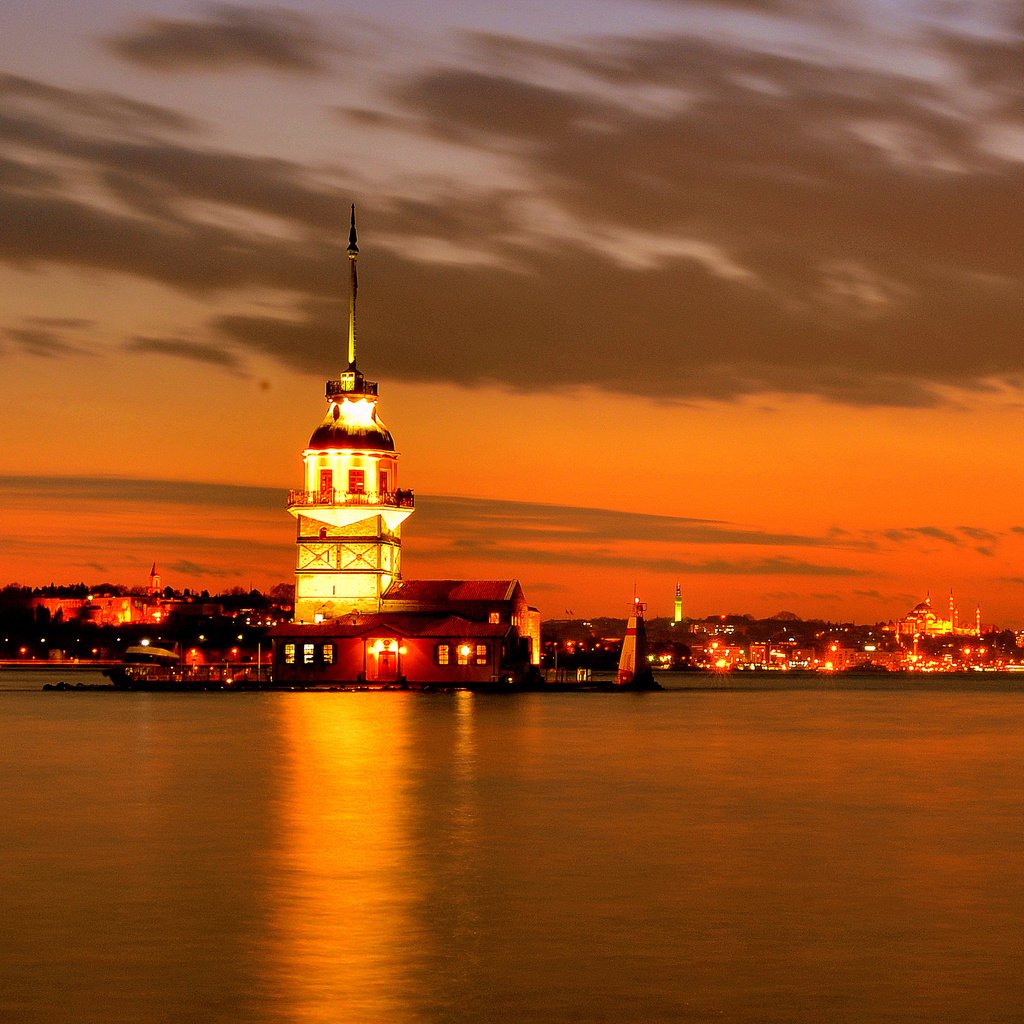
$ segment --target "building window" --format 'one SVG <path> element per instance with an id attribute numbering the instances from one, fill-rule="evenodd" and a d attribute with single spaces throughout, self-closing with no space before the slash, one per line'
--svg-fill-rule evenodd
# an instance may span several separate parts
<path id="1" fill-rule="evenodd" d="M 438 644 L 435 649 L 436 663 L 439 665 L 449 665 L 450 650 L 450 646 L 447 644 Z"/>
<path id="2" fill-rule="evenodd" d="M 348 474 L 348 492 L 361 494 L 365 492 L 365 470 L 350 470 Z"/>
<path id="3" fill-rule="evenodd" d="M 500 621 L 500 613 L 496 611 L 491 611 L 488 616 L 488 622 L 492 624 L 498 624 Z"/>
<path id="4" fill-rule="evenodd" d="M 390 481 L 388 472 L 385 470 L 381 470 L 379 477 L 380 481 L 379 486 L 380 493 L 386 494 L 390 493 L 390 489 L 389 485 Z"/>
<path id="5" fill-rule="evenodd" d="M 322 656 L 323 664 L 328 665 L 333 664 L 334 658 L 334 645 L 329 643 L 323 645 Z"/>
<path id="6" fill-rule="evenodd" d="M 287 664 L 294 664 L 296 656 L 296 645 L 293 643 L 288 643 L 284 645 L 284 662 Z"/>
<path id="7" fill-rule="evenodd" d="M 476 645 L 475 661 L 477 665 L 486 665 L 488 662 L 488 645 L 484 643 Z"/>
<path id="8" fill-rule="evenodd" d="M 315 653 L 315 645 L 312 643 L 307 643 L 303 645 L 303 664 L 310 665 L 314 663 Z"/>
<path id="9" fill-rule="evenodd" d="M 318 497 L 322 505 L 326 505 L 334 501 L 334 472 L 329 469 L 321 469 L 321 488 Z"/>
<path id="10" fill-rule="evenodd" d="M 472 648 L 467 644 L 461 644 L 457 650 L 457 663 L 460 665 L 468 665 Z"/>

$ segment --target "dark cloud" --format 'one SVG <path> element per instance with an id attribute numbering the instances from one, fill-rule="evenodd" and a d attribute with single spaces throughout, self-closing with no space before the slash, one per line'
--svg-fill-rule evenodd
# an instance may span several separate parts
<path id="1" fill-rule="evenodd" d="M 109 50 L 128 62 L 152 71 L 167 72 L 221 71 L 247 67 L 308 74 L 324 71 L 326 59 L 334 48 L 326 43 L 323 30 L 306 16 L 276 8 L 259 8 L 228 4 L 206 5 L 204 18 L 190 21 L 158 18 L 147 19 L 136 28 L 105 40 Z"/>
<path id="2" fill-rule="evenodd" d="M 391 96 L 400 110 L 392 127 L 416 121 L 418 133 L 502 152 L 513 146 L 525 174 L 542 185 L 546 200 L 599 241 L 556 235 L 532 248 L 503 247 L 519 276 L 499 267 L 417 267 L 377 256 L 384 293 L 412 300 L 388 304 L 379 325 L 382 336 L 399 340 L 390 355 L 412 376 L 439 375 L 471 384 L 490 379 L 540 386 L 558 379 L 613 389 L 622 371 L 620 352 L 629 349 L 631 375 L 650 394 L 726 398 L 768 390 L 811 394 L 858 404 L 935 405 L 939 386 L 985 387 L 987 376 L 1020 374 L 1023 301 L 1014 241 L 1024 224 L 1016 197 L 1024 181 L 1020 169 L 980 148 L 975 125 L 952 110 L 937 88 L 898 72 L 867 72 L 681 38 L 608 43 L 601 48 L 534 46 L 529 57 L 618 87 L 671 89 L 687 100 L 674 109 L 644 113 L 623 104 L 517 79 L 508 72 L 532 45 L 512 40 L 504 61 L 496 56 L 501 41 L 491 37 L 488 53 L 502 74 L 447 68 L 404 81 Z M 491 208 L 473 209 L 476 239 L 522 238 L 545 223 L 524 224 L 518 196 L 507 196 Z M 451 210 L 439 202 L 434 210 L 384 212 L 391 228 L 459 241 L 463 238 Z M 440 354 L 425 344 L 436 323 L 446 323 L 437 295 L 460 295 L 458 319 L 479 345 L 462 349 L 455 331 Z M 272 349 L 283 324 L 253 320 L 229 325 L 236 335 Z M 326 328 L 311 321 L 300 326 L 308 336 Z M 546 381 L 529 373 L 543 364 Z M 510 286 L 521 300 L 507 304 Z"/>
<path id="3" fill-rule="evenodd" d="M 347 114 L 352 130 L 397 132 L 504 160 L 522 185 L 487 190 L 425 184 L 422 196 L 377 194 L 361 207 L 361 324 L 367 370 L 384 364 L 395 377 L 549 390 L 581 385 L 666 399 L 729 399 L 771 391 L 864 405 L 929 406 L 946 400 L 946 389 L 989 389 L 996 378 L 1017 387 L 1024 379 L 1024 292 L 1018 242 L 1024 234 L 1024 163 L 1002 157 L 985 143 L 985 127 L 1011 115 L 1024 87 L 1010 75 L 1010 54 L 948 34 L 932 44 L 950 72 L 933 80 L 913 76 L 896 60 L 891 71 L 866 69 L 805 47 L 799 55 L 774 53 L 755 39 L 744 48 L 690 36 L 585 40 L 566 46 L 470 36 L 472 66 L 434 68 L 391 78 L 377 108 Z M 255 158 L 171 138 L 167 113 L 87 96 L 95 117 L 69 119 L 60 90 L 18 79 L 8 87 L 17 108 L 0 117 L 0 136 L 40 158 L 11 169 L 21 183 L 0 193 L 0 258 L 19 265 L 53 263 L 132 274 L 207 297 L 210 334 L 192 354 L 208 360 L 223 341 L 226 359 L 248 346 L 303 370 L 324 367 L 344 318 L 343 220 L 356 172 L 338 167 L 328 176 L 294 161 Z M 256 285 L 294 296 L 289 315 L 226 313 L 220 295 Z M 976 82 L 989 106 L 972 116 L 946 83 L 959 74 Z M 68 176 L 71 161 L 106 194 L 94 205 Z M 199 212 L 208 204 L 232 207 L 232 228 Z"/>
<path id="4" fill-rule="evenodd" d="M 591 551 L 569 548 L 560 551 L 510 547 L 497 544 L 484 550 L 468 552 L 457 545 L 439 549 L 434 553 L 454 559 L 465 556 L 486 557 L 488 561 L 527 565 L 570 565 L 624 569 L 680 576 L 702 575 L 717 576 L 749 576 L 854 577 L 872 575 L 868 571 L 849 566 L 815 563 L 783 557 L 736 559 L 715 558 L 696 561 L 652 558 L 606 550 Z"/>
<path id="5" fill-rule="evenodd" d="M 190 481 L 141 479 L 110 476 L 96 476 L 2 475 L 0 479 L 0 493 L 5 499 L 18 498 L 22 499 L 57 500 L 64 496 L 70 501 L 129 501 L 145 503 L 189 505 L 203 507 L 247 508 L 266 511 L 282 509 L 284 489 L 203 483 Z"/>
<path id="6" fill-rule="evenodd" d="M 645 113 L 514 83 L 510 77 L 445 69 L 404 84 L 396 96 L 436 138 L 474 139 L 498 149 L 515 142 L 523 164 L 561 209 L 571 212 L 580 224 L 607 230 L 609 263 L 629 249 L 628 231 L 657 237 L 668 232 L 709 245 L 750 276 L 744 278 L 685 256 L 655 258 L 640 272 L 615 275 L 592 260 L 578 262 L 567 276 L 549 249 L 530 260 L 538 279 L 562 284 L 563 303 L 584 295 L 609 341 L 625 340 L 627 325 L 614 317 L 615 308 L 634 314 L 633 329 L 648 342 L 651 360 L 637 369 L 645 380 L 660 365 L 667 387 L 680 386 L 672 371 L 672 349 L 700 339 L 693 389 L 720 395 L 766 388 L 814 392 L 853 401 L 919 405 L 936 401 L 932 383 L 954 383 L 963 376 L 1019 370 L 1021 292 L 1013 239 L 1022 226 L 1015 197 L 1024 181 L 1019 165 L 1003 162 L 977 146 L 976 125 L 951 112 L 939 90 L 901 74 L 855 71 L 682 39 L 639 41 L 581 55 L 579 49 L 564 51 L 563 66 L 623 86 L 675 89 L 682 109 Z M 504 115 L 488 121 L 478 114 L 473 97 L 484 96 Z M 564 317 L 588 336 L 588 320 L 570 307 Z M 687 334 L 670 344 L 665 325 L 680 325 Z M 968 342 L 984 336 L 984 351 Z"/>
<path id="7" fill-rule="evenodd" d="M 876 538 L 898 545 L 919 545 L 923 542 L 936 541 L 954 546 L 963 547 L 968 546 L 979 555 L 988 558 L 994 558 L 1002 535 L 989 529 L 970 526 L 958 526 L 952 529 L 945 529 L 933 526 L 921 526 L 906 528 L 893 528 L 863 535 L 864 544 L 870 545 Z M 1010 527 L 1009 533 L 1024 533 L 1024 527 Z"/>
<path id="8" fill-rule="evenodd" d="M 188 559 L 179 559 L 179 560 L 167 563 L 162 566 L 163 572 L 175 574 L 181 577 L 190 578 L 227 577 L 234 574 L 214 565 L 198 563 Z"/>
<path id="9" fill-rule="evenodd" d="M 58 175 L 43 169 L 4 157 L 0 157 L 0 188 L 27 189 L 49 188 L 58 184 L 60 180 Z"/>
<path id="10" fill-rule="evenodd" d="M 37 80 L 0 72 L 0 95 L 10 104 L 16 103 L 26 108 L 60 111 L 62 117 L 115 127 L 122 130 L 142 129 L 147 130 L 194 131 L 199 124 L 191 117 L 165 107 L 135 100 L 125 96 L 97 90 L 78 90 L 59 87 Z"/>
<path id="11" fill-rule="evenodd" d="M 125 346 L 128 351 L 174 356 L 231 369 L 238 369 L 238 359 L 231 353 L 211 344 L 178 338 L 166 338 L 137 336 L 131 339 Z"/>
<path id="12" fill-rule="evenodd" d="M 202 200 L 246 210 L 321 230 L 337 218 L 339 238 L 346 218 L 339 211 L 342 199 L 338 191 L 313 182 L 313 172 L 303 165 L 278 158 L 250 157 L 149 136 L 143 138 L 112 125 L 108 131 L 90 131 L 65 123 L 61 114 L 12 111 L 0 115 L 0 138 L 17 147 L 30 147 L 48 155 L 78 160 L 93 174 L 99 175 L 115 197 L 145 213 L 162 212 L 164 220 L 153 222 L 154 233 L 168 227 L 180 231 L 190 223 L 181 208 L 188 200 Z M 53 187 L 36 189 L 33 194 L 55 199 Z M 45 183 L 50 186 L 62 180 L 51 174 Z"/>
<path id="13" fill-rule="evenodd" d="M 543 545 L 564 542 L 577 544 L 637 542 L 668 544 L 704 544 L 838 549 L 863 546 L 820 537 L 744 529 L 728 523 L 674 516 L 654 515 L 592 508 L 445 496 L 431 496 L 420 501 L 417 516 L 418 522 L 433 533 L 443 530 L 459 537 L 464 545 L 472 548 L 491 543 L 495 537 L 513 534 L 517 543 L 539 543 Z"/>
<path id="14" fill-rule="evenodd" d="M 970 539 L 991 544 L 998 540 L 998 536 L 990 530 L 978 527 L 961 525 L 957 527 L 957 531 Z"/>
<path id="15" fill-rule="evenodd" d="M 919 526 L 921 527 L 895 528 L 882 531 L 881 535 L 891 542 L 898 543 L 917 542 L 923 538 L 940 541 L 953 545 L 963 544 L 962 539 L 947 530 L 932 526 Z"/>
<path id="16" fill-rule="evenodd" d="M 679 555 L 680 546 L 717 546 L 723 549 L 755 545 L 771 548 L 824 548 L 849 547 L 814 537 L 745 530 L 729 523 L 586 508 L 428 495 L 419 499 L 416 519 L 410 521 L 409 534 L 414 538 L 420 529 L 432 538 L 433 554 L 457 562 L 464 558 L 537 565 L 575 564 L 683 575 L 741 575 L 858 576 L 862 571 L 849 566 L 812 562 L 787 556 L 688 559 Z"/>
<path id="17" fill-rule="evenodd" d="M 847 566 L 811 563 L 789 558 L 779 557 L 730 561 L 722 559 L 713 559 L 698 563 L 672 563 L 667 567 L 670 573 L 745 576 L 780 575 L 853 577 L 871 575 L 867 571 Z M 655 559 L 642 566 L 655 571 L 660 565 Z"/>
<path id="18" fill-rule="evenodd" d="M 61 332 L 40 327 L 13 327 L 4 329 L 4 333 L 23 351 L 31 355 L 47 358 L 51 358 L 81 350 L 80 345 Z"/>
<path id="19" fill-rule="evenodd" d="M 660 577 L 793 577 L 853 580 L 875 576 L 875 569 L 859 566 L 852 556 L 864 550 L 862 542 L 748 529 L 732 523 L 675 516 L 661 516 L 582 507 L 419 494 L 416 513 L 404 530 L 412 552 L 449 564 L 455 573 L 466 562 L 525 567 L 574 566 L 656 574 Z M 160 553 L 161 562 L 195 558 L 196 567 L 228 544 L 238 555 L 240 565 L 285 572 L 293 552 L 284 508 L 285 488 L 250 487 L 187 481 L 85 476 L 0 476 L 0 502 L 13 509 L 59 502 L 73 515 L 78 508 L 138 507 L 137 528 L 129 535 L 101 534 L 68 545 L 79 565 L 85 557 L 101 560 L 104 548 Z M 280 524 L 279 540 L 248 542 L 181 530 L 164 530 L 162 521 L 143 511 L 149 506 L 192 510 L 229 518 L 245 511 L 248 517 Z M 909 607 L 918 599 L 905 593 L 889 594 L 865 586 L 852 592 L 859 597 Z M 955 534 L 932 527 L 890 532 L 898 536 L 957 541 Z M 34 541 L 14 536 L 4 542 L 13 551 L 26 552 Z M 813 595 L 822 600 L 834 600 L 831 591 Z"/>
<path id="20" fill-rule="evenodd" d="M 1015 30 L 1009 25 L 1009 31 L 994 36 L 966 35 L 936 30 L 930 36 L 947 58 L 961 70 L 967 82 L 1006 104 L 1010 111 L 1023 112 L 1021 81 L 1022 37 L 1024 33 L 1024 20 L 1018 9 L 1019 22 Z"/>
<path id="21" fill-rule="evenodd" d="M 330 262 L 322 256 L 330 251 L 325 244 L 302 244 L 246 235 L 226 228 L 182 220 L 155 224 L 150 220 L 105 210 L 73 199 L 58 196 L 0 193 L 0 220 L 5 226 L 0 235 L 0 258 L 16 265 L 55 263 L 117 272 L 147 278 L 194 293 L 207 294 L 254 285 L 265 285 L 299 291 L 328 290 Z"/>
<path id="22" fill-rule="evenodd" d="M 581 560 L 604 559 L 611 565 L 617 557 L 611 550 L 615 545 L 633 545 L 650 550 L 660 545 L 659 551 L 670 560 L 660 566 L 667 571 L 698 572 L 692 564 L 672 562 L 671 551 L 680 545 L 844 549 L 853 545 L 833 542 L 819 537 L 751 530 L 724 522 L 581 507 L 462 497 L 419 495 L 412 530 L 447 539 L 446 543 L 461 555 L 486 552 L 491 557 L 503 546 L 512 557 L 535 551 L 537 558 L 565 558 L 570 547 L 581 553 Z M 8 476 L 0 476 L 0 498 L 46 500 L 60 496 L 68 501 L 128 502 L 280 512 L 285 490 L 184 481 L 82 476 Z M 782 572 L 784 564 L 792 564 L 796 573 L 849 574 L 852 570 L 812 565 L 784 558 L 743 560 L 734 563 L 754 565 L 753 572 Z M 633 564 L 637 558 L 623 554 L 623 564 Z M 650 568 L 660 565 L 658 558 L 651 558 Z"/>
<path id="23" fill-rule="evenodd" d="M 659 0 L 667 6 L 674 6 L 688 9 L 699 8 L 721 8 L 770 15 L 805 14 L 820 16 L 829 13 L 836 13 L 851 5 L 840 0 Z"/>
<path id="24" fill-rule="evenodd" d="M 401 105 L 426 114 L 430 117 L 430 131 L 463 141 L 497 137 L 506 138 L 520 146 L 533 140 L 546 140 L 577 129 L 585 122 L 600 122 L 608 104 L 595 102 L 578 93 L 555 89 L 512 78 L 459 69 L 448 69 L 410 80 L 397 91 L 396 97 Z"/>
<path id="25" fill-rule="evenodd" d="M 28 318 L 26 322 L 38 327 L 48 329 L 84 330 L 96 326 L 96 321 L 78 317 L 62 317 L 36 316 Z"/>

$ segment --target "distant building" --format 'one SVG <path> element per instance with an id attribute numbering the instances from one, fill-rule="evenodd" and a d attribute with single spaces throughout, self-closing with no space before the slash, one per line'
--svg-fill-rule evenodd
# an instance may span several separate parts
<path id="1" fill-rule="evenodd" d="M 961 626 L 959 619 L 959 612 L 952 589 L 949 596 L 949 610 L 948 617 L 943 617 L 933 608 L 929 594 L 902 619 L 897 621 L 893 627 L 897 638 L 906 637 L 911 638 L 919 636 L 980 636 L 983 632 L 980 607 L 977 608 L 974 622 L 968 626 Z"/>
<path id="2" fill-rule="evenodd" d="M 152 621 L 149 617 L 149 603 L 145 598 L 123 595 L 89 595 L 84 597 L 42 596 L 30 598 L 29 605 L 35 612 L 44 608 L 52 620 L 68 622 L 75 620 L 92 625 L 103 626 L 118 626 L 135 622 Z"/>
<path id="3" fill-rule="evenodd" d="M 680 624 L 682 620 L 682 607 L 681 586 L 678 580 L 675 588 L 674 609 L 673 623 L 676 625 Z"/>
<path id="4" fill-rule="evenodd" d="M 353 213 L 348 253 L 351 273 L 348 364 L 337 380 L 326 382 L 327 411 L 303 452 L 304 488 L 290 493 L 287 507 L 298 523 L 294 622 L 273 630 L 275 682 L 348 684 L 479 684 L 519 677 L 541 660 L 540 614 L 528 605 L 518 581 L 405 580 L 402 575 L 402 525 L 415 510 L 414 492 L 398 487 L 398 451 L 378 412 L 378 386 L 357 370 L 355 340 L 358 251 Z"/>

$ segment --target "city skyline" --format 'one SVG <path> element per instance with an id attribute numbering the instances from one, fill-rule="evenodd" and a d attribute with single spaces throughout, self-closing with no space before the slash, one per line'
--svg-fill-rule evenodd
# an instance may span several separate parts
<path id="1" fill-rule="evenodd" d="M 550 5 L 457 3 L 426 13 L 403 4 L 137 5 L 105 0 L 83 10 L 15 2 L 1 14 L 5 109 L 0 179 L 1 345 L 9 387 L 3 423 L 4 583 L 142 582 L 154 558 L 175 587 L 269 586 L 292 578 L 293 536 L 284 496 L 302 481 L 301 449 L 323 412 L 322 383 L 345 363 L 348 203 L 357 202 L 360 220 L 360 368 L 380 383 L 382 416 L 400 443 L 403 479 L 418 495 L 404 558 L 411 576 L 518 577 L 545 617 L 622 615 L 637 585 L 656 615 L 670 615 L 678 579 L 687 617 L 728 611 L 881 622 L 950 587 L 1000 625 L 1024 624 L 1024 518 L 1015 499 L 1022 388 L 1021 192 L 1024 125 L 1019 65 L 1024 19 L 1008 5 L 858 2 L 812 5 L 775 0 L 593 3 L 585 30 Z"/>

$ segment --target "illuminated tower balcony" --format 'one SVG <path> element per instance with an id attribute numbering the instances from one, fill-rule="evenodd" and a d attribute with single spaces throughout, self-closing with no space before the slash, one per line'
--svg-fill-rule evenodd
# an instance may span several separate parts
<path id="1" fill-rule="evenodd" d="M 335 489 L 313 491 L 293 490 L 289 492 L 287 506 L 289 510 L 319 507 L 343 507 L 354 506 L 372 508 L 385 508 L 414 509 L 414 492 L 410 489 L 401 489 L 391 492 L 352 492 Z"/>
<path id="2" fill-rule="evenodd" d="M 314 491 L 294 490 L 289 492 L 287 506 L 289 512 L 296 517 L 302 517 L 336 527 L 343 527 L 379 515 L 389 530 L 395 530 L 415 510 L 413 490 L 401 489 L 391 492 L 351 492 L 335 489 Z"/>

